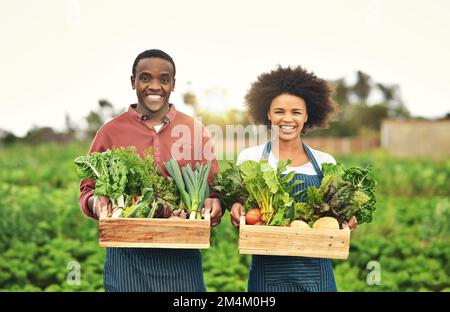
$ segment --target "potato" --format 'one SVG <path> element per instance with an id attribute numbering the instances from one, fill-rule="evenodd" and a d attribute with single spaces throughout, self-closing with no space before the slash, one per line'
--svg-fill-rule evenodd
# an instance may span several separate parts
<path id="1" fill-rule="evenodd" d="M 295 220 L 290 223 L 290 227 L 295 227 L 299 228 L 310 229 L 309 225 L 305 222 L 300 220 Z"/>
<path id="2" fill-rule="evenodd" d="M 330 217 L 323 217 L 314 222 L 313 227 L 313 228 L 328 229 L 340 229 L 338 221 L 334 218 Z"/>

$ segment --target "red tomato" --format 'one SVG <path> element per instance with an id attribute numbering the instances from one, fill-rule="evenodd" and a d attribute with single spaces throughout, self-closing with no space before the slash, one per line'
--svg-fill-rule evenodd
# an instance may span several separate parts
<path id="1" fill-rule="evenodd" d="M 258 208 L 254 208 L 249 210 L 248 210 L 246 214 L 245 213 L 246 224 L 253 225 L 261 221 L 261 210 Z"/>

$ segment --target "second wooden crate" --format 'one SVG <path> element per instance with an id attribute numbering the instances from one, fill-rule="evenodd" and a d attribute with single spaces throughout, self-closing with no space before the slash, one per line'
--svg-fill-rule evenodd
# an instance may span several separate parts
<path id="1" fill-rule="evenodd" d="M 245 220 L 245 216 L 241 216 L 240 222 L 239 239 L 238 249 L 240 254 L 270 255 L 287 256 L 298 256 L 319 258 L 342 259 L 347 259 L 349 254 L 350 240 L 350 229 L 307 229 L 292 227 L 266 226 L 256 225 L 246 225 Z"/>

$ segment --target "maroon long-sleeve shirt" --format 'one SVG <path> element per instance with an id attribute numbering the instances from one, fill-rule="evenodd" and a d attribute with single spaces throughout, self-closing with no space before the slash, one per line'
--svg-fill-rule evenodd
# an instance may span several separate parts
<path id="1" fill-rule="evenodd" d="M 211 168 L 208 181 L 212 183 L 214 174 L 219 171 L 218 163 L 215 157 L 211 140 L 209 134 L 203 125 L 191 117 L 176 110 L 175 106 L 171 104 L 170 109 L 164 120 L 164 124 L 157 132 L 153 125 L 153 121 L 135 110 L 137 104 L 132 104 L 127 111 L 119 115 L 101 127 L 98 131 L 88 152 L 102 152 L 115 147 L 122 147 L 135 146 L 142 158 L 144 150 L 149 147 L 153 147 L 154 161 L 162 170 L 162 175 L 169 175 L 163 163 L 168 161 L 172 158 L 176 159 L 181 167 L 189 163 L 193 167 L 196 162 L 205 163 L 211 160 Z M 95 183 L 92 179 L 87 179 L 80 182 L 80 191 L 79 202 L 82 213 L 96 220 L 96 217 L 88 207 L 88 200 L 93 194 Z"/>

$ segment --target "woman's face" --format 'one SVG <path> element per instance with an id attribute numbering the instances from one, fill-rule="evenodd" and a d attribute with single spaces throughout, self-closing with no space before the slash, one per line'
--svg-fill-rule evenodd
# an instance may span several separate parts
<path id="1" fill-rule="evenodd" d="M 268 117 L 271 123 L 273 129 L 278 136 L 280 140 L 286 141 L 297 140 L 300 138 L 301 132 L 308 117 L 305 100 L 297 96 L 288 94 L 282 94 L 274 98 L 269 108 Z"/>

